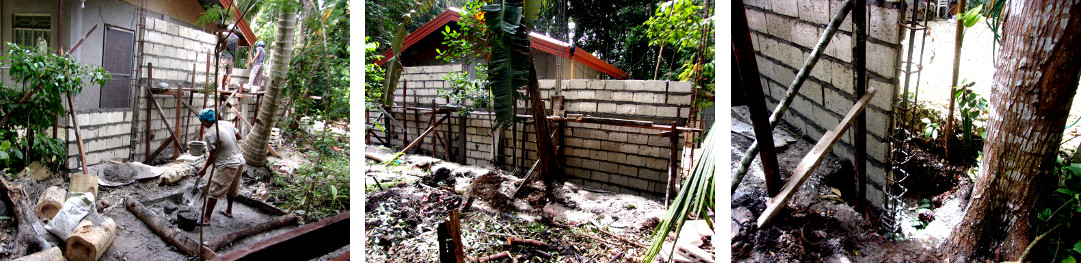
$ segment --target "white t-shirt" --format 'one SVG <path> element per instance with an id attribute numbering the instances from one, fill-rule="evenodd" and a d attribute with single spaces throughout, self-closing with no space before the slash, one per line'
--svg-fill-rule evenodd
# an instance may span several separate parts
<path id="1" fill-rule="evenodd" d="M 235 167 L 244 164 L 245 161 L 239 147 L 235 134 L 239 132 L 229 121 L 219 121 L 217 125 L 222 138 L 220 147 L 221 148 L 215 161 L 215 165 L 220 168 L 223 167 Z M 208 151 L 214 151 L 218 135 L 213 129 L 208 129 L 204 131 L 204 137 Z"/>

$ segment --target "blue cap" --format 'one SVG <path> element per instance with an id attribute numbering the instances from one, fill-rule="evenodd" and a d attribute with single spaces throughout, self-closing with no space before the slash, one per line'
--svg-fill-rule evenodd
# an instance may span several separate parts
<path id="1" fill-rule="evenodd" d="M 199 114 L 199 120 L 202 121 L 208 122 L 212 122 L 216 120 L 216 118 L 214 110 L 207 108 L 208 109 L 203 109 Z"/>

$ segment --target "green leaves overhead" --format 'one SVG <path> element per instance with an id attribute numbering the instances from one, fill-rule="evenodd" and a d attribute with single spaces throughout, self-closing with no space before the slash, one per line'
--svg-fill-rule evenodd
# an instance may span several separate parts
<path id="1" fill-rule="evenodd" d="M 969 28 L 975 25 L 975 24 L 983 19 L 981 13 L 983 6 L 981 5 L 975 8 L 965 12 L 960 18 L 965 28 Z"/>
<path id="2" fill-rule="evenodd" d="M 523 21 L 523 1 L 505 1 L 502 5 L 494 4 L 483 7 L 485 21 L 490 35 L 489 42 L 491 54 L 491 60 L 489 66 L 489 77 L 494 103 L 494 110 L 496 114 L 496 127 L 507 127 L 515 120 L 514 111 L 516 99 L 525 97 L 517 90 L 528 84 L 528 74 L 531 66 L 530 41 L 525 23 Z"/>

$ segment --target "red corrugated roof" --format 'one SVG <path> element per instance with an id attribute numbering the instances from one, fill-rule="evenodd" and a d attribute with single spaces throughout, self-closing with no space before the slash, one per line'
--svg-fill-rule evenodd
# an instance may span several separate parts
<path id="1" fill-rule="evenodd" d="M 531 32 L 532 48 L 543 52 L 565 58 L 571 58 L 571 49 L 574 48 L 574 55 L 573 60 L 601 72 L 618 79 L 626 79 L 630 76 L 626 72 L 610 64 L 577 47 L 573 47 L 569 44 L 540 34 Z M 415 44 L 428 35 L 452 21 L 458 22 L 462 16 L 457 9 L 452 8 L 445 11 L 407 36 L 402 47 L 403 51 Z M 380 66 L 395 55 L 389 47 L 383 54 L 383 59 L 376 62 Z"/>
<path id="2" fill-rule="evenodd" d="M 243 38 L 238 44 L 241 46 L 254 46 L 254 43 L 258 40 L 255 34 L 246 20 L 242 18 L 240 13 L 239 8 L 236 8 L 235 3 L 231 0 L 219 0 L 220 4 L 224 7 L 234 7 L 230 9 L 232 9 L 235 17 L 237 17 L 237 27 L 240 31 Z"/>

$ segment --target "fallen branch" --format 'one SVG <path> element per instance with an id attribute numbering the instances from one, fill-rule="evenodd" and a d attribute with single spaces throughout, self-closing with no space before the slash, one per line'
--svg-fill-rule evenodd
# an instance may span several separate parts
<path id="1" fill-rule="evenodd" d="M 641 248 L 648 249 L 648 247 L 644 245 L 640 244 L 636 242 L 633 242 L 624 238 L 611 233 L 599 228 L 595 229 L 601 233 L 607 234 L 608 235 L 628 244 L 630 244 Z"/>
<path id="2" fill-rule="evenodd" d="M 172 227 L 167 221 L 155 215 L 132 197 L 126 197 L 124 201 L 127 209 L 138 218 L 163 239 L 177 248 L 181 252 L 189 256 L 204 258 L 213 258 L 218 257 L 216 253 L 205 246 L 200 245 L 197 241 L 193 240 L 186 235 Z"/>
<path id="3" fill-rule="evenodd" d="M 29 204 L 28 196 L 21 185 L 14 185 L 5 179 L 0 178 L 3 190 L 6 194 L 11 202 L 18 222 L 15 247 L 11 255 L 13 258 L 25 256 L 29 252 L 36 252 L 54 247 L 44 237 L 50 234 L 45 232 L 44 227 Z"/>
<path id="4" fill-rule="evenodd" d="M 217 250 L 226 245 L 236 240 L 267 231 L 289 225 L 298 223 L 296 216 L 294 214 L 290 213 L 256 225 L 252 227 L 217 238 L 211 241 L 208 246 L 212 250 Z"/>
<path id="5" fill-rule="evenodd" d="M 478 258 L 468 257 L 466 258 L 471 262 L 483 262 L 495 260 L 499 259 L 510 258 L 511 254 L 506 251 L 504 251 L 499 253 L 491 255 Z"/>

